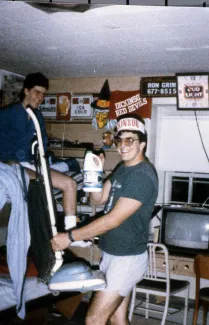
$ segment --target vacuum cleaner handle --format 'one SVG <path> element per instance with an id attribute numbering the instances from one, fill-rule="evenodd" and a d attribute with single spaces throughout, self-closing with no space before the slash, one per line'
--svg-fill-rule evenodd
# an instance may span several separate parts
<path id="1" fill-rule="evenodd" d="M 46 160 L 43 143 L 41 131 L 39 123 L 37 118 L 33 112 L 29 105 L 27 105 L 26 110 L 30 117 L 32 119 L 36 129 L 38 142 L 40 159 L 41 163 L 42 170 L 42 174 L 44 181 L 45 188 L 47 201 L 52 231 L 52 235 L 54 236 L 57 234 L 56 221 L 53 203 L 53 199 L 48 172 Z M 54 266 L 52 271 L 53 273 L 57 271 L 62 264 L 63 263 L 62 252 L 58 251 L 59 252 L 55 252 L 55 256 L 56 262 Z"/>

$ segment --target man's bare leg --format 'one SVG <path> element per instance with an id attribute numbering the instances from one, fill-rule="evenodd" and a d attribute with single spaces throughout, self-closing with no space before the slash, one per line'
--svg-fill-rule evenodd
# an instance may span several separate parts
<path id="1" fill-rule="evenodd" d="M 114 313 L 110 318 L 109 323 L 111 325 L 130 325 L 130 323 L 128 319 L 128 310 L 130 299 L 130 295 L 126 296 L 128 297 L 125 297 L 117 309 Z"/>
<path id="2" fill-rule="evenodd" d="M 63 194 L 62 202 L 63 204 L 63 209 L 65 213 L 65 215 L 74 216 L 76 215 L 77 205 L 77 185 L 76 181 L 71 178 L 71 177 L 54 170 L 50 169 L 52 182 L 53 187 L 62 190 Z"/>
<path id="3" fill-rule="evenodd" d="M 76 181 L 74 181 L 71 177 L 54 170 L 50 169 L 52 184 L 53 187 L 62 190 L 63 194 L 63 208 L 65 215 L 74 216 L 76 215 L 77 203 L 77 186 Z M 30 169 L 26 168 L 25 168 L 31 180 L 36 178 L 36 172 Z"/>
<path id="4" fill-rule="evenodd" d="M 121 304 L 124 298 L 119 295 L 117 291 L 111 292 L 106 292 L 98 291 L 100 292 L 96 292 L 93 298 L 88 311 L 87 314 L 85 324 L 88 325 L 103 325 L 107 324 L 110 318 Z M 122 323 L 119 325 L 127 325 L 127 323 Z"/>

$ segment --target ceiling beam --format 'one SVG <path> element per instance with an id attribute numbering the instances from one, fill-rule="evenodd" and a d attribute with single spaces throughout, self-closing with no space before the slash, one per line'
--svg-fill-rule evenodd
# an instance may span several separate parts
<path id="1" fill-rule="evenodd" d="M 124 0 L 106 0 L 105 3 L 108 4 L 113 4 L 111 5 L 117 4 L 132 5 L 146 5 L 146 1 Z M 208 6 L 207 1 L 208 3 L 208 0 L 201 3 L 201 1 L 195 0 L 197 1 L 187 0 L 188 3 L 187 4 L 183 4 L 182 7 L 193 6 L 199 6 L 206 7 Z M 95 4 L 99 4 L 103 1 L 99 0 L 84 0 L 79 3 L 84 4 L 90 4 L 88 5 Z M 164 0 L 164 6 L 175 6 L 175 0 Z M 63 3 L 68 3 L 77 4 L 76 1 L 77 0 L 64 0 Z M 45 0 L 45 2 L 47 2 L 62 3 L 62 1 L 54 0 Z M 156 5 L 156 1 L 153 1 L 153 5 L 152 3 L 151 5 L 152 1 L 148 1 L 148 6 L 154 6 Z M 157 5 L 163 6 L 163 2 L 159 0 L 159 4 Z M 19 1 L 17 0 L 12 0 L 15 1 Z M 195 1 L 196 3 L 196 4 L 194 3 Z"/>

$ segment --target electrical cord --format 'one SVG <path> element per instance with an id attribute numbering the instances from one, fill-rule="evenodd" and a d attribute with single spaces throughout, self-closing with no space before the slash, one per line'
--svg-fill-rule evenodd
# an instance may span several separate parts
<path id="1" fill-rule="evenodd" d="M 209 157 L 206 151 L 205 146 L 203 142 L 203 141 L 200 129 L 199 124 L 197 117 L 196 111 L 194 111 L 194 113 L 195 117 L 198 130 L 200 138 L 202 145 L 203 148 L 208 161 L 209 163 Z"/>

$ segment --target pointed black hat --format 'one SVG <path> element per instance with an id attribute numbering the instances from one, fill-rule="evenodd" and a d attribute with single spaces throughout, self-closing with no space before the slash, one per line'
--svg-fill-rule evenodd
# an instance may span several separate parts
<path id="1" fill-rule="evenodd" d="M 110 105 L 110 91 L 108 79 L 106 79 L 104 83 L 102 88 L 98 97 L 98 99 L 91 103 L 91 105 L 93 108 L 102 109 L 108 109 Z"/>

